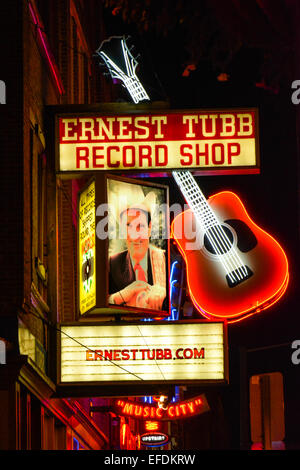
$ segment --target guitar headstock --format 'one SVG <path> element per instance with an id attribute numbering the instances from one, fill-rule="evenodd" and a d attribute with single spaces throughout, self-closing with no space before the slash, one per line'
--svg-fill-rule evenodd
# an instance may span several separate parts
<path id="1" fill-rule="evenodd" d="M 130 37 L 120 36 L 113 36 L 108 39 L 103 41 L 100 46 L 96 51 L 96 53 L 101 59 L 106 66 L 112 78 L 115 79 L 120 80 L 130 94 L 134 102 L 137 103 L 143 100 L 149 100 L 149 97 L 143 87 L 136 74 L 136 69 L 138 65 L 137 57 L 134 57 L 132 51 L 134 46 L 129 46 Z"/>

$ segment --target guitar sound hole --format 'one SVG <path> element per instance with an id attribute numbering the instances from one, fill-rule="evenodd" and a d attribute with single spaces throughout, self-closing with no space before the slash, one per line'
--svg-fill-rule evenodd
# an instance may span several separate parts
<path id="1" fill-rule="evenodd" d="M 212 254 L 224 254 L 228 252 L 231 248 L 234 240 L 233 235 L 229 228 L 225 226 L 219 227 L 215 226 L 208 229 L 204 236 L 204 245 L 207 250 Z M 221 233 L 225 232 L 226 237 L 225 241 Z"/>

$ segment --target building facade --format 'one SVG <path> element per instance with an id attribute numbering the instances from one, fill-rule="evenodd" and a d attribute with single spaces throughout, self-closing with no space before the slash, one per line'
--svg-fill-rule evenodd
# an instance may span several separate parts
<path id="1" fill-rule="evenodd" d="M 92 1 L 86 10 L 82 1 L 26 1 L 1 3 L 1 41 L 8 46 L 1 47 L 2 78 L 7 90 L 6 105 L 1 108 L 1 124 L 7 126 L 7 131 L 1 131 L 1 193 L 6 201 L 1 210 L 7 227 L 0 231 L 7 245 L 1 251 L 1 261 L 9 267 L 1 276 L 1 302 L 0 336 L 5 348 L 5 355 L 1 369 L 1 416 L 0 449 L 22 450 L 31 449 L 104 449 L 110 447 L 113 436 L 112 415 L 108 413 L 94 415 L 93 420 L 89 414 L 90 404 L 89 399 L 53 398 L 55 390 L 55 327 L 59 321 L 73 318 L 73 305 L 68 304 L 74 273 L 71 265 L 62 267 L 64 282 L 61 290 L 56 288 L 61 279 L 57 274 L 57 261 L 61 249 L 67 250 L 72 246 L 67 239 L 74 236 L 71 220 L 72 216 L 68 196 L 72 194 L 72 184 L 57 184 L 50 151 L 52 145 L 47 134 L 46 107 L 50 105 L 88 103 L 110 100 L 110 86 L 99 79 L 93 55 L 105 33 L 100 2 Z M 61 223 L 67 226 L 63 240 L 57 226 Z M 103 406 L 108 400 L 98 399 Z"/>
<path id="2" fill-rule="evenodd" d="M 141 449 L 140 435 L 147 430 L 145 422 L 117 414 L 112 405 L 112 399 L 99 389 L 91 398 L 85 390 L 65 396 L 57 388 L 57 341 L 61 323 L 78 321 L 77 236 L 77 195 L 89 178 L 64 178 L 56 176 L 55 145 L 53 137 L 53 117 L 55 110 L 76 111 L 86 109 L 97 112 L 111 102 L 116 112 L 123 107 L 116 86 L 102 76 L 93 54 L 107 34 L 102 1 L 90 0 L 88 9 L 83 0 L 12 0 L 0 3 L 1 71 L 0 80 L 5 86 L 5 105 L 0 107 L 0 193 L 2 224 L 0 235 L 0 406 L 0 450 L 72 450 Z M 299 175 L 296 109 L 291 105 L 289 84 L 278 97 L 258 88 L 260 94 L 247 95 L 247 85 L 242 83 L 233 90 L 218 95 L 212 106 L 225 109 L 233 104 L 260 107 L 261 153 L 262 170 L 260 175 L 224 176 L 224 180 L 207 178 L 205 185 L 208 192 L 214 192 L 226 185 L 249 195 L 249 206 L 257 215 L 258 224 L 276 229 L 279 237 L 286 245 L 290 266 L 290 284 L 285 297 L 266 314 L 229 327 L 229 385 L 218 387 L 180 387 L 177 399 L 186 400 L 205 392 L 211 411 L 191 420 L 164 423 L 163 431 L 173 437 L 166 449 L 300 448 L 297 424 L 299 408 L 297 391 L 299 384 L 297 349 L 300 343 L 297 311 L 299 271 L 297 262 L 299 235 L 298 185 Z M 171 244 L 171 254 L 182 268 L 179 284 L 181 289 L 175 302 L 179 319 L 200 318 L 192 305 L 187 287 L 183 261 L 175 246 Z M 179 190 L 171 179 L 166 180 L 170 187 L 170 202 L 179 202 Z M 202 107 L 199 96 L 189 106 Z M 130 396 L 129 401 L 142 403 L 142 398 Z M 185 96 L 192 96 L 198 85 L 190 88 Z M 178 93 L 178 103 L 182 103 L 185 95 Z M 264 204 L 271 209 L 266 220 Z M 278 207 L 282 218 L 276 218 Z M 294 64 L 296 74 L 300 67 Z"/>

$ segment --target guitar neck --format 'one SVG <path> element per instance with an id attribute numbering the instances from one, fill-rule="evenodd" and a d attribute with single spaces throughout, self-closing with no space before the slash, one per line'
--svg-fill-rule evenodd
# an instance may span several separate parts
<path id="1" fill-rule="evenodd" d="M 113 79 L 114 77 L 121 81 L 129 93 L 135 104 L 144 100 L 150 100 L 150 99 L 146 91 L 142 85 L 136 74 L 136 68 L 138 64 L 131 54 L 127 46 L 124 38 L 114 38 L 118 41 L 118 45 L 120 48 L 120 56 L 115 59 L 110 57 L 110 53 L 105 46 L 99 47 L 98 53 L 105 63 Z"/>
<path id="2" fill-rule="evenodd" d="M 191 173 L 188 171 L 173 171 L 172 173 L 174 178 L 180 189 L 187 203 L 190 207 L 198 220 L 202 226 L 204 230 L 206 230 L 211 227 L 219 224 L 219 223 L 215 215 L 211 209 L 205 197 L 202 192 Z"/>
<path id="3" fill-rule="evenodd" d="M 140 101 L 145 100 L 149 100 L 149 97 L 144 88 L 138 79 L 134 77 L 127 76 L 124 74 L 125 75 L 121 78 L 126 88 L 130 94 L 134 102 L 137 103 Z"/>
<path id="4" fill-rule="evenodd" d="M 172 173 L 182 193 L 191 209 L 213 248 L 214 252 L 218 257 L 223 266 L 228 284 L 231 287 L 235 286 L 249 278 L 253 273 L 244 263 L 236 249 L 232 249 L 232 245 L 230 240 L 207 201 L 192 175 L 189 171 L 173 171 Z"/>

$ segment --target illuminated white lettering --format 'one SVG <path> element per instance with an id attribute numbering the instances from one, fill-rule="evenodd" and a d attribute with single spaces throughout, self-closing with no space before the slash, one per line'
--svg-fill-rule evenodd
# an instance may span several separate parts
<path id="1" fill-rule="evenodd" d="M 106 124 L 102 118 L 96 118 L 96 122 L 98 123 L 99 127 L 99 133 L 96 138 L 101 140 L 106 138 L 104 137 L 106 137 L 110 140 L 114 140 L 115 136 L 113 130 L 113 125 L 115 121 L 115 118 L 111 117 L 113 118 L 106 118 L 107 124 Z"/>
<path id="2" fill-rule="evenodd" d="M 146 116 L 139 117 L 141 116 L 134 118 L 134 125 L 135 129 L 134 136 L 135 139 L 147 139 L 149 136 L 149 126 L 145 125 L 142 125 L 141 122 L 149 123 L 149 118 L 150 117 Z M 140 133 L 139 130 L 142 130 L 143 132 L 144 133 Z"/>
<path id="3" fill-rule="evenodd" d="M 251 114 L 237 114 L 239 121 L 240 130 L 238 131 L 237 135 L 242 136 L 248 136 L 252 135 L 253 131 L 253 119 Z"/>
<path id="4" fill-rule="evenodd" d="M 186 137 L 188 138 L 192 138 L 196 136 L 195 131 L 194 133 L 193 122 L 198 124 L 198 116 L 192 115 L 186 115 L 184 116 L 183 117 L 183 124 L 189 123 L 188 124 L 188 132 L 186 133 Z"/>
<path id="5" fill-rule="evenodd" d="M 77 132 L 74 132 L 74 129 L 72 128 L 72 124 L 75 125 L 77 124 L 77 119 L 75 118 L 71 119 L 63 119 L 62 122 L 64 126 L 64 134 L 63 141 L 70 141 L 77 140 Z M 72 131 L 73 133 L 73 135 L 69 135 Z"/>
<path id="6" fill-rule="evenodd" d="M 216 120 L 218 116 L 219 115 L 212 114 L 210 115 L 199 115 L 199 117 L 202 122 L 202 133 L 204 137 L 212 137 L 216 135 Z M 206 128 L 208 128 L 207 120 L 211 120 L 211 131 L 210 131 Z"/>
<path id="7" fill-rule="evenodd" d="M 84 119 L 80 119 L 81 127 L 82 125 L 81 135 L 79 139 L 80 140 L 82 141 L 87 140 L 93 140 L 95 139 L 94 128 L 94 120 L 90 118 L 82 118 Z M 88 133 L 90 135 L 85 135 Z"/>
<path id="8" fill-rule="evenodd" d="M 162 124 L 167 124 L 167 116 L 152 116 L 151 120 L 151 124 L 156 124 L 156 133 L 154 136 L 155 139 L 162 139 L 164 138 L 164 134 L 162 132 Z"/>
<path id="9" fill-rule="evenodd" d="M 232 114 L 221 114 L 220 117 L 222 121 L 222 131 L 220 132 L 220 136 L 234 136 L 236 132 L 235 125 L 235 116 Z"/>
<path id="10" fill-rule="evenodd" d="M 118 134 L 117 139 L 132 139 L 132 131 L 129 131 L 128 128 L 128 124 L 131 124 L 132 122 L 132 118 L 130 117 L 121 117 L 117 119 L 120 125 L 119 132 L 119 136 Z"/>

